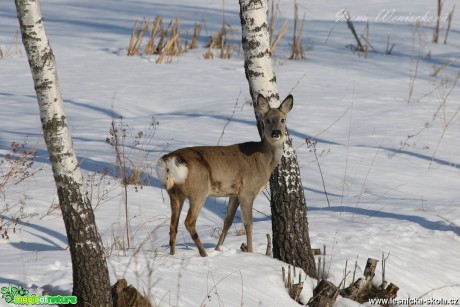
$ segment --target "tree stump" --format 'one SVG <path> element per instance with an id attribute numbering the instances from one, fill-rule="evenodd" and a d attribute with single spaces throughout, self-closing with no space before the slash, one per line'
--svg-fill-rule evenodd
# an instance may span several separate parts
<path id="1" fill-rule="evenodd" d="M 311 307 L 332 307 L 334 304 L 340 292 L 339 288 L 335 286 L 332 282 L 322 279 L 318 285 L 313 292 L 313 296 L 310 300 L 307 305 Z"/>
<path id="2" fill-rule="evenodd" d="M 391 302 L 394 298 L 396 298 L 399 287 L 398 287 L 392 283 L 390 283 L 387 287 L 386 289 L 380 289 L 378 295 L 376 295 L 380 298 L 388 300 L 387 301 L 387 302 Z M 381 306 L 387 307 L 391 305 L 389 304 L 385 304 Z"/>
<path id="3" fill-rule="evenodd" d="M 367 302 L 371 298 L 375 298 L 394 299 L 396 296 L 399 289 L 397 286 L 391 283 L 385 288 L 385 280 L 380 287 L 373 286 L 372 281 L 375 275 L 376 265 L 377 267 L 378 260 L 370 258 L 367 261 L 365 269 L 363 273 L 364 277 L 360 278 L 350 286 L 341 291 L 342 296 L 361 303 Z"/>
<path id="4" fill-rule="evenodd" d="M 376 265 L 377 267 L 378 260 L 372 258 L 368 258 L 365 269 L 363 274 L 366 278 L 366 280 L 372 280 L 375 275 Z"/>
<path id="5" fill-rule="evenodd" d="M 372 258 L 368 258 L 365 269 L 363 274 L 365 278 L 360 278 L 352 285 L 345 290 L 345 295 L 344 296 L 360 303 L 363 303 L 367 301 L 369 297 L 372 297 L 371 293 L 374 292 L 372 286 L 372 281 L 375 275 L 376 265 L 377 267 L 378 260 Z"/>
<path id="6" fill-rule="evenodd" d="M 137 289 L 131 285 L 129 285 L 125 279 L 119 279 L 111 288 L 113 303 L 113 307 L 152 307 L 149 301 L 139 293 Z"/>

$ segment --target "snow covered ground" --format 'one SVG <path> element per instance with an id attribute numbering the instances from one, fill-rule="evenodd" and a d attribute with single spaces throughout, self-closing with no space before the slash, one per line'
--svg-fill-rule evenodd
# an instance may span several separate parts
<path id="1" fill-rule="evenodd" d="M 382 254 L 389 255 L 386 265 L 386 279 L 400 287 L 398 298 L 460 299 L 460 200 L 460 133 L 459 116 L 460 86 L 453 86 L 459 72 L 460 28 L 458 13 L 454 15 L 447 45 L 431 43 L 434 23 L 424 22 L 417 28 L 413 19 L 435 17 L 437 1 L 419 0 L 416 4 L 394 0 L 361 2 L 313 0 L 299 3 L 299 14 L 306 17 L 303 38 L 306 61 L 288 61 L 293 25 L 293 1 L 281 0 L 278 27 L 288 19 L 290 28 L 275 53 L 275 69 L 281 98 L 291 92 L 294 96 L 294 111 L 289 114 L 288 124 L 299 159 L 307 202 L 312 247 L 327 247 L 325 276 L 337 285 L 342 281 L 346 260 L 350 271 L 358 257 L 357 275 L 361 275 L 368 257 L 380 259 Z M 217 144 L 224 128 L 223 145 L 258 139 L 252 107 L 244 103 L 250 96 L 244 73 L 241 46 L 237 46 L 230 60 L 203 60 L 205 39 L 218 31 L 222 21 L 222 1 L 212 0 L 187 1 L 105 0 L 95 1 L 41 0 L 47 33 L 56 58 L 61 87 L 73 140 L 86 179 L 99 170 L 116 169 L 113 149 L 106 143 L 112 119 L 122 116 L 134 133 L 147 129 L 153 118 L 159 122 L 152 140 L 146 144 L 147 169 L 152 169 L 161 154 L 184 146 Z M 254 254 L 248 254 L 238 251 L 246 236 L 238 235 L 242 227 L 239 212 L 221 252 L 214 251 L 225 210 L 225 199 L 208 199 L 198 221 L 197 229 L 210 257 L 201 258 L 184 226 L 180 223 L 176 255 L 169 256 L 169 201 L 152 171 L 150 184 L 137 191 L 130 187 L 128 199 L 133 249 L 124 252 L 117 249 L 123 239 L 124 205 L 120 184 L 115 179 L 104 176 L 110 193 L 94 211 L 106 247 L 111 247 L 108 262 L 112 283 L 122 277 L 148 295 L 156 306 L 296 306 L 284 289 L 281 268 L 285 264 L 265 256 L 266 234 L 271 233 L 270 204 L 262 194 L 256 199 L 254 215 Z M 18 224 L 16 234 L 9 228 L 9 239 L 0 239 L 0 286 L 19 285 L 39 295 L 43 289 L 54 294 L 70 295 L 72 287 L 71 265 L 63 222 L 59 210 L 51 169 L 43 140 L 33 84 L 24 50 L 16 53 L 14 39 L 18 24 L 13 0 L 0 3 L 0 47 L 5 56 L 0 61 L 0 157 L 4 159 L 13 141 L 38 146 L 39 152 L 33 170 L 42 169 L 35 176 L 15 186 L 9 186 L 0 202 L 0 210 L 23 199 L 25 213 L 35 215 Z M 199 48 L 175 58 L 171 64 L 155 64 L 156 56 L 126 57 L 126 51 L 134 20 L 158 16 L 167 21 L 180 16 L 182 31 L 191 31 L 195 22 L 205 21 Z M 376 52 L 370 51 L 367 59 L 345 47 L 356 42 L 340 15 L 345 8 L 350 11 L 359 34 L 364 33 L 365 23 L 357 20 L 369 19 L 369 40 Z M 224 21 L 235 31 L 232 37 L 237 45 L 240 38 L 239 9 L 237 1 L 225 1 Z M 307 301 L 317 281 L 307 279 L 302 296 Z M 355 302 L 340 297 L 336 306 L 357 306 Z M 315 138 L 317 155 L 306 145 L 305 138 Z M 445 0 L 443 17 L 456 1 Z M 395 45 L 391 55 L 386 55 L 387 41 Z M 446 63 L 451 63 L 434 78 L 433 72 Z M 15 212 L 14 208 L 0 216 L 5 221 Z M 448 23 L 441 21 L 441 43 Z M 381 283 L 380 263 L 374 282 Z M 413 93 L 408 103 L 408 95 L 412 79 Z M 93 185 L 95 193 L 104 190 Z M 324 179 L 324 189 L 317 159 Z"/>

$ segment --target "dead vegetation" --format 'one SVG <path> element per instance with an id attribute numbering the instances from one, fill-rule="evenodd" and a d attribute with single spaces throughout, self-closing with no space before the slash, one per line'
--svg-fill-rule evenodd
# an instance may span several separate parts
<path id="1" fill-rule="evenodd" d="M 276 27 L 278 14 L 280 10 L 279 9 L 278 5 L 275 6 L 275 0 L 272 0 L 270 9 L 269 10 L 269 35 L 270 49 L 270 53 L 274 56 L 277 47 L 283 36 L 287 33 L 288 29 L 288 23 L 286 20 L 283 24 L 280 30 L 274 39 L 274 35 Z"/>
<path id="2" fill-rule="evenodd" d="M 228 27 L 223 24 L 220 30 L 212 36 L 208 45 L 206 47 L 209 49 L 202 55 L 206 59 L 210 59 L 214 58 L 214 49 L 220 50 L 219 58 L 224 59 L 230 59 L 233 52 L 234 43 L 229 39 L 229 35 L 233 34 L 235 31 Z"/>
<path id="3" fill-rule="evenodd" d="M 230 59 L 237 48 L 236 47 L 232 36 L 238 31 L 227 24 L 223 20 L 220 29 L 215 33 L 211 35 L 202 35 L 202 30 L 206 24 L 204 20 L 194 25 L 193 29 L 181 30 L 181 21 L 179 17 L 165 24 L 162 16 L 158 16 L 153 19 L 145 19 L 141 21 L 135 20 L 127 51 L 127 56 L 143 56 L 158 55 L 155 61 L 157 64 L 164 63 L 172 63 L 175 58 L 184 53 L 192 49 L 199 48 L 199 41 L 203 42 L 202 46 L 207 49 L 203 54 L 203 59 L 212 59 L 216 58 L 225 59 Z M 305 49 L 302 42 L 305 20 L 305 13 L 301 23 L 299 20 L 298 11 L 298 5 L 296 1 L 295 5 L 293 39 L 291 45 L 291 54 L 289 59 L 294 60 L 305 59 Z M 285 21 L 277 33 L 275 33 L 279 11 L 279 7 L 273 1 L 269 10 L 270 18 L 269 24 L 270 46 L 270 52 L 273 56 L 276 50 L 283 37 L 288 31 L 288 22 Z"/>
<path id="4" fill-rule="evenodd" d="M 356 44 L 349 44 L 345 47 L 349 49 L 354 53 L 364 54 L 364 58 L 368 58 L 370 50 L 374 53 L 378 53 L 378 50 L 371 44 L 370 33 L 370 25 L 367 19 L 364 29 L 363 34 L 358 34 L 354 24 L 350 13 L 347 9 L 345 12 L 344 10 L 344 15 L 346 22 L 348 28 L 352 34 L 355 40 Z M 396 44 L 391 42 L 389 34 L 387 37 L 387 41 L 386 45 L 385 54 L 391 55 L 393 51 Z"/>
<path id="5" fill-rule="evenodd" d="M 370 258 L 367 260 L 363 275 L 355 281 L 357 265 L 357 260 L 355 263 L 352 280 L 349 286 L 345 287 L 345 283 L 347 276 L 352 272 L 347 270 L 347 262 L 345 265 L 344 276 L 340 284 L 337 286 L 324 278 L 318 281 L 317 287 L 313 291 L 313 295 L 310 299 L 307 305 L 311 307 L 320 307 L 333 306 L 339 294 L 343 297 L 348 298 L 362 304 L 373 299 L 387 299 L 390 303 L 392 299 L 396 298 L 399 288 L 391 282 L 387 287 L 387 282 L 385 279 L 385 265 L 389 255 L 386 257 L 382 253 L 382 281 L 381 285 L 377 286 L 373 283 L 373 280 L 377 266 L 378 260 Z"/>
<path id="6" fill-rule="evenodd" d="M 339 295 L 346 298 L 353 300 L 362 304 L 374 299 L 383 299 L 389 302 L 396 298 L 399 288 L 392 283 L 388 283 L 385 276 L 386 268 L 386 262 L 390 255 L 382 253 L 381 263 L 382 277 L 382 281 L 380 285 L 376 285 L 373 281 L 379 260 L 371 258 L 368 258 L 362 277 L 357 278 L 358 258 L 356 259 L 353 271 L 348 269 L 348 260 L 345 264 L 344 273 L 341 283 L 337 286 L 327 279 L 327 272 L 325 272 L 326 248 L 324 245 L 323 254 L 320 249 L 313 249 L 314 254 L 318 257 L 318 275 L 317 284 L 313 291 L 313 295 L 305 305 L 312 307 L 324 307 L 333 306 Z M 304 285 L 304 280 L 299 270 L 297 275 L 295 266 L 288 266 L 287 273 L 285 267 L 282 267 L 282 278 L 285 286 L 291 298 L 302 305 L 300 295 Z M 348 286 L 346 286 L 346 280 L 352 272 L 352 279 Z"/>
<path id="7" fill-rule="evenodd" d="M 181 31 L 181 21 L 179 17 L 165 24 L 162 16 L 158 16 L 153 19 L 145 19 L 142 21 L 135 21 L 131 35 L 127 52 L 127 56 L 144 56 L 157 55 L 156 64 L 165 63 L 170 63 L 178 56 L 192 49 L 198 48 L 200 39 L 204 41 L 206 39 L 200 36 L 204 21 L 195 24 L 193 30 Z M 230 36 L 236 31 L 225 25 L 223 23 L 221 29 L 209 38 L 209 43 L 204 46 L 209 49 L 202 55 L 206 59 L 210 59 L 214 58 L 214 50 L 220 50 L 218 58 L 225 59 L 229 59 L 233 53 L 234 45 Z M 190 38 L 189 33 L 192 33 Z"/>
<path id="8" fill-rule="evenodd" d="M 153 117 L 148 128 L 135 132 L 130 127 L 121 117 L 118 122 L 112 120 L 109 132 L 110 136 L 106 138 L 106 142 L 111 145 L 114 151 L 116 164 L 119 170 L 114 177 L 119 178 L 123 187 L 125 214 L 125 221 L 127 248 L 131 248 L 130 239 L 131 237 L 129 229 L 128 192 L 128 186 L 133 185 L 136 192 L 143 187 L 144 183 L 150 184 L 149 180 L 150 176 L 145 176 L 150 173 L 147 148 L 155 135 L 156 129 L 159 124 Z"/>
<path id="9" fill-rule="evenodd" d="M 151 55 L 159 55 L 155 62 L 159 64 L 164 61 L 167 63 L 171 63 L 174 57 L 176 57 L 186 51 L 188 47 L 185 41 L 180 36 L 180 19 L 178 18 L 169 22 L 167 25 L 163 22 L 163 18 L 161 16 L 157 16 L 153 21 L 148 19 L 144 20 L 140 22 L 136 20 L 134 23 L 127 52 L 128 56 Z M 142 42 L 147 33 L 147 41 L 144 46 Z"/>
<path id="10" fill-rule="evenodd" d="M 305 13 L 304 15 L 301 26 L 299 23 L 298 10 L 298 6 L 297 1 L 295 1 L 294 14 L 294 22 L 293 39 L 291 47 L 291 56 L 288 58 L 291 60 L 297 60 L 304 59 L 304 51 L 302 43 L 302 36 L 304 28 L 305 18 Z"/>
<path id="11" fill-rule="evenodd" d="M 41 170 L 33 167 L 38 150 L 36 146 L 30 148 L 25 140 L 22 144 L 14 142 L 11 143 L 10 151 L 4 155 L 0 160 L 0 194 L 2 198 L 0 208 L 0 232 L 3 239 L 9 239 L 9 231 L 11 230 L 15 233 L 18 225 L 35 215 L 26 212 L 26 202 L 29 198 L 28 194 L 20 193 L 20 198 L 9 198 L 7 194 L 12 191 L 15 186 L 32 177 Z"/>
<path id="12" fill-rule="evenodd" d="M 14 36 L 13 41 L 13 42 L 5 47 L 0 46 L 0 59 L 13 57 L 20 56 L 21 54 L 21 50 L 19 46 L 19 29 Z"/>

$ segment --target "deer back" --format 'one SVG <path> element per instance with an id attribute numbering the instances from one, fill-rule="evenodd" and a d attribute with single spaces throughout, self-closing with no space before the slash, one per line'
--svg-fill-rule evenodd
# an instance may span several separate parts
<path id="1" fill-rule="evenodd" d="M 162 157 L 158 162 L 156 170 L 160 181 L 169 191 L 176 184 L 187 197 L 196 191 L 206 191 L 206 195 L 221 196 L 236 196 L 243 190 L 250 190 L 257 194 L 268 181 L 273 170 L 279 163 L 283 150 L 283 145 L 287 132 L 285 123 L 286 115 L 292 108 L 293 102 L 292 95 L 288 96 L 278 108 L 271 108 L 268 101 L 260 94 L 256 102 L 256 110 L 263 121 L 263 134 L 261 142 L 249 142 L 225 146 L 210 146 L 190 147 L 179 149 Z"/>

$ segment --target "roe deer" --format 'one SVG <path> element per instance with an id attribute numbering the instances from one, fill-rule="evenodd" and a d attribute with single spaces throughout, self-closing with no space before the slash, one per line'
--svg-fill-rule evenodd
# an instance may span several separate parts
<path id="1" fill-rule="evenodd" d="M 290 94 L 281 104 L 279 108 L 271 108 L 265 96 L 259 95 L 256 102 L 256 109 L 263 121 L 263 136 L 261 142 L 249 142 L 225 146 L 206 146 L 182 148 L 161 157 L 156 165 L 156 172 L 160 182 L 165 187 L 170 198 L 171 212 L 170 235 L 170 254 L 174 255 L 177 229 L 179 218 L 185 199 L 189 198 L 190 207 L 185 221 L 185 225 L 196 245 L 201 256 L 208 256 L 198 236 L 195 225 L 198 216 L 207 196 L 229 197 L 229 203 L 224 221 L 224 226 L 217 245 L 216 250 L 223 244 L 228 230 L 232 224 L 237 207 L 241 204 L 242 219 L 246 232 L 248 253 L 253 251 L 252 238 L 252 209 L 254 199 L 267 183 L 271 174 L 280 162 L 283 151 L 283 146 L 287 131 L 285 123 L 287 113 L 293 108 L 293 98 Z"/>

